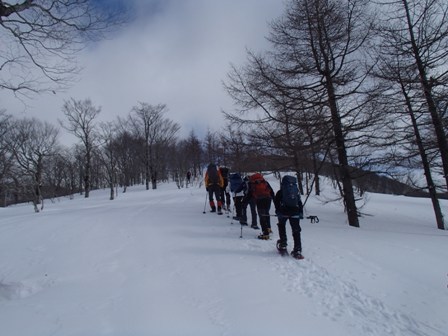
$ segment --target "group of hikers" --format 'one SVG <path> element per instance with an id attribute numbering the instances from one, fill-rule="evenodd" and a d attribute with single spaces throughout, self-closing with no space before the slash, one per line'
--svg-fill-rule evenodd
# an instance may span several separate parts
<path id="1" fill-rule="evenodd" d="M 231 199 L 235 210 L 234 220 L 238 220 L 241 225 L 248 225 L 247 208 L 250 207 L 251 215 L 251 227 L 258 230 L 257 216 L 263 233 L 258 236 L 259 239 L 268 240 L 272 231 L 270 217 L 270 209 L 273 202 L 278 223 L 277 222 L 279 237 L 276 247 L 281 254 L 287 254 L 287 245 L 286 222 L 290 222 L 294 246 L 290 255 L 297 259 L 303 259 L 302 252 L 300 219 L 303 218 L 303 208 L 297 184 L 297 180 L 294 176 L 288 175 L 282 176 L 280 188 L 276 193 L 260 172 L 244 176 L 237 172 L 230 173 L 229 168 L 225 167 L 218 167 L 215 163 L 210 163 L 207 168 L 204 181 L 208 196 L 209 204 L 212 212 L 223 214 L 223 210 L 231 213 Z"/>

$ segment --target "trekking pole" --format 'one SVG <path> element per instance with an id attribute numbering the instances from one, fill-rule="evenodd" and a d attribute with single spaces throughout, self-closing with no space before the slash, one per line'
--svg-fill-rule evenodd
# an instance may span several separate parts
<path id="1" fill-rule="evenodd" d="M 240 231 L 241 229 L 240 237 L 238 237 L 242 239 L 243 237 L 243 225 L 239 226 L 241 227 Z"/>
<path id="2" fill-rule="evenodd" d="M 205 203 L 204 201 L 204 207 L 203 214 L 207 213 L 206 212 L 205 209 L 206 211 L 207 197 L 208 196 L 206 191 Z"/>

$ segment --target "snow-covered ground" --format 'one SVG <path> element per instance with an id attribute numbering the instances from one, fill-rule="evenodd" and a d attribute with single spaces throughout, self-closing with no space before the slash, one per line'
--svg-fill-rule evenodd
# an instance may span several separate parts
<path id="1" fill-rule="evenodd" d="M 319 336 L 400 335 L 439 336 L 448 334 L 448 231 L 437 230 L 429 199 L 369 194 L 360 228 L 349 227 L 339 205 L 332 203 L 326 204 L 312 195 L 306 206 L 306 215 L 319 215 L 320 223 L 312 224 L 307 220 L 302 221 L 303 252 L 306 259 L 301 261 L 278 255 L 275 248 L 277 234 L 275 216 L 271 220 L 274 232 L 272 241 L 256 240 L 258 232 L 244 226 L 241 239 L 241 226 L 227 215 L 203 214 L 206 199 L 205 190 L 197 185 L 178 190 L 174 182 L 146 192 L 142 186 L 129 188 L 127 194 L 120 193 L 115 201 L 108 201 L 108 190 L 93 192 L 88 200 L 78 194 L 73 201 L 65 198 L 52 202 L 46 200 L 44 212 L 36 214 L 30 204 L 0 209 L 0 334 L 7 336 L 83 336 L 118 335 L 122 336 L 175 335 L 281 336 L 290 335 Z M 441 204 L 447 217 L 448 201 Z M 325 187 L 324 196 L 331 193 L 330 187 Z M 278 190 L 278 183 L 271 179 L 274 189 Z"/>

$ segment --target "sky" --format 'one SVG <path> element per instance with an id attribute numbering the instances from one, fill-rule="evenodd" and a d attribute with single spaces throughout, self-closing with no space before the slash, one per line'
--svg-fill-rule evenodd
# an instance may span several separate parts
<path id="1" fill-rule="evenodd" d="M 243 65 L 246 59 L 246 50 L 262 51 L 268 48 L 266 37 L 269 31 L 269 23 L 283 12 L 284 2 L 280 0 L 167 0 L 160 1 L 143 0 L 129 0 L 134 2 L 136 16 L 128 25 L 107 39 L 90 46 L 79 55 L 79 63 L 84 69 L 72 87 L 65 92 L 48 93 L 23 102 L 15 99 L 11 92 L 0 91 L 1 106 L 10 114 L 37 118 L 57 124 L 57 120 L 64 118 L 61 110 L 64 100 L 71 98 L 78 100 L 91 99 L 93 104 L 102 108 L 100 120 L 114 120 L 118 116 L 125 116 L 140 102 L 151 104 L 166 104 L 169 111 L 166 116 L 182 125 L 181 136 L 187 136 L 193 128 L 198 136 L 204 135 L 208 129 L 219 130 L 224 123 L 221 110 L 232 111 L 235 106 L 221 85 L 230 69 L 230 64 Z M 68 137 L 67 142 L 73 141 Z"/>
<path id="2" fill-rule="evenodd" d="M 273 229 L 271 240 L 260 240 L 256 238 L 261 231 L 239 226 L 230 213 L 219 216 L 209 212 L 204 188 L 200 181 L 179 190 L 174 182 L 160 184 L 157 190 L 145 190 L 144 186 L 129 187 L 126 193 L 119 191 L 115 200 L 109 201 L 109 190 L 92 191 L 88 200 L 81 195 L 45 201 L 43 211 L 35 214 L 31 203 L 0 209 L 0 323 L 2 335 L 41 336 L 131 335 L 136 336 L 164 335 L 169 336 L 298 336 L 448 336 L 448 251 L 447 247 L 448 231 L 437 230 L 429 199 L 368 193 L 360 228 L 350 227 L 340 204 L 325 202 L 336 195 L 328 179 L 322 179 L 321 197 L 311 195 L 305 206 L 305 216 L 318 215 L 319 223 L 301 220 L 304 261 L 278 255 L 275 246 L 278 235 L 275 218 L 270 218 Z M 265 175 L 275 191 L 279 188 L 278 180 L 271 175 Z M 289 249 L 293 237 L 287 225 Z M 442 208 L 448 209 L 448 200 L 442 200 Z"/>

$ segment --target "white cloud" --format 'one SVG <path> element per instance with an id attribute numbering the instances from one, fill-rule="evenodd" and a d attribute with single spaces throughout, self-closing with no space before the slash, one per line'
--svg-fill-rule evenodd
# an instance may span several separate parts
<path id="1" fill-rule="evenodd" d="M 146 102 L 150 104 L 166 103 L 169 109 L 168 117 L 182 125 L 182 135 L 187 135 L 194 126 L 197 134 L 204 134 L 208 128 L 217 129 L 223 124 L 221 109 L 232 110 L 232 102 L 223 89 L 222 82 L 226 77 L 230 63 L 242 64 L 246 57 L 246 47 L 255 50 L 266 50 L 268 45 L 265 38 L 269 30 L 267 23 L 281 14 L 283 10 L 283 3 L 277 0 L 241 0 L 237 1 L 201 0 L 182 0 L 158 2 L 140 0 L 138 4 L 138 15 L 135 21 L 117 34 L 114 38 L 103 41 L 84 52 L 79 59 L 84 69 L 78 81 L 68 92 L 41 96 L 27 103 L 32 106 L 23 111 L 23 105 L 10 97 L 10 93 L 0 92 L 3 107 L 13 114 L 22 113 L 55 122 L 57 118 L 62 119 L 61 107 L 64 99 L 71 97 L 78 99 L 91 98 L 94 104 L 102 107 L 101 119 L 112 120 L 119 116 L 124 116 L 139 102 Z"/>

